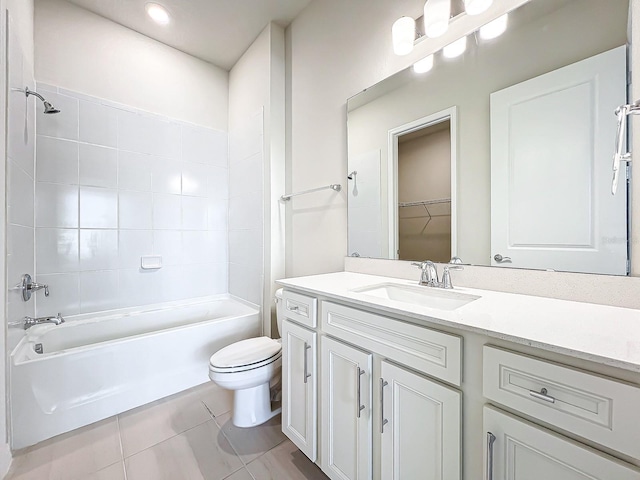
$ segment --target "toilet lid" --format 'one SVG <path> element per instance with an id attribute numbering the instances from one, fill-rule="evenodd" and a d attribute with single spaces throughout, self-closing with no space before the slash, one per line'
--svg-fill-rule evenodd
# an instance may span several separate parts
<path id="1" fill-rule="evenodd" d="M 233 368 L 250 365 L 262 362 L 271 358 L 279 354 L 281 350 L 281 343 L 268 337 L 264 336 L 240 341 L 223 348 L 210 357 L 210 366 L 218 368 Z"/>

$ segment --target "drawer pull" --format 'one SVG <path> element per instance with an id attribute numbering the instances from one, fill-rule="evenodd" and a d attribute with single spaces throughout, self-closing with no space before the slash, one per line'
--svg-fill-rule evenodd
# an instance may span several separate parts
<path id="1" fill-rule="evenodd" d="M 308 358 L 307 351 L 312 347 L 305 342 L 304 347 L 304 383 L 306 384 L 308 380 L 309 377 L 312 375 L 308 373 Z"/>
<path id="2" fill-rule="evenodd" d="M 381 406 L 380 410 L 381 412 L 381 426 L 380 430 L 382 435 L 384 432 L 384 426 L 388 423 L 388 419 L 385 419 L 384 414 L 384 389 L 388 384 L 389 383 L 382 378 L 380 378 L 380 400 Z"/>
<path id="3" fill-rule="evenodd" d="M 361 418 L 361 412 L 365 407 L 365 406 L 361 404 L 361 380 L 362 376 L 365 372 L 364 370 L 359 367 L 357 369 L 357 406 L 358 404 L 357 411 L 357 418 Z"/>
<path id="4" fill-rule="evenodd" d="M 548 392 L 546 388 L 542 388 L 540 392 L 538 392 L 531 390 L 529 392 L 531 396 L 537 399 L 545 401 L 551 403 L 555 403 L 556 399 L 553 397 L 547 394 Z"/>
<path id="5" fill-rule="evenodd" d="M 493 458 L 494 444 L 497 438 L 491 432 L 487 432 L 487 439 L 486 462 L 486 471 L 485 480 L 493 480 Z"/>
<path id="6" fill-rule="evenodd" d="M 297 306 L 291 306 L 290 305 L 289 310 L 293 312 L 297 312 L 299 309 L 299 307 Z"/>

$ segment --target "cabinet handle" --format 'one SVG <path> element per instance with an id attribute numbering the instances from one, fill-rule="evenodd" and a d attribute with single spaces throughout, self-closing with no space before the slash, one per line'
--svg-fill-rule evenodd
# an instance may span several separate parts
<path id="1" fill-rule="evenodd" d="M 305 341 L 304 346 L 304 383 L 306 384 L 309 377 L 312 375 L 308 373 L 308 358 L 307 351 L 312 347 L 306 343 Z"/>
<path id="2" fill-rule="evenodd" d="M 555 403 L 556 399 L 548 394 L 548 392 L 546 388 L 542 388 L 540 392 L 535 392 L 537 391 L 530 390 L 530 395 L 535 398 L 541 400 L 551 403 Z"/>
<path id="3" fill-rule="evenodd" d="M 384 427 L 388 422 L 388 421 L 384 416 L 384 389 L 388 384 L 389 383 L 382 378 L 380 378 L 380 401 L 381 409 L 380 407 L 381 415 L 381 429 L 380 431 L 382 435 L 384 432 Z"/>
<path id="4" fill-rule="evenodd" d="M 357 418 L 361 418 L 361 412 L 365 407 L 365 406 L 361 404 L 361 380 L 362 376 L 365 372 L 364 370 L 359 367 L 357 367 Z"/>
<path id="5" fill-rule="evenodd" d="M 486 471 L 485 480 L 493 480 L 493 460 L 494 442 L 496 441 L 496 437 L 491 432 L 487 432 L 487 440 L 486 467 Z"/>
<path id="6" fill-rule="evenodd" d="M 295 312 L 299 310 L 299 306 L 290 306 L 288 309 L 293 312 Z"/>

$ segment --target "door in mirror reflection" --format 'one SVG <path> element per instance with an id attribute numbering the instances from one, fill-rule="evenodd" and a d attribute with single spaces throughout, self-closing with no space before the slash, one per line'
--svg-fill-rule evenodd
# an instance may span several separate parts
<path id="1" fill-rule="evenodd" d="M 492 264 L 525 268 L 551 269 L 608 274 L 625 274 L 627 266 L 627 221 L 626 182 L 620 182 L 620 192 L 615 196 L 611 195 L 611 162 L 616 126 L 612 119 L 614 109 L 625 102 L 626 74 L 626 47 L 622 46 L 496 92 L 490 96 L 491 134 L 491 224 Z"/>
<path id="2" fill-rule="evenodd" d="M 398 137 L 397 161 L 398 175 L 398 259 L 403 260 L 423 260 L 427 259 L 438 262 L 448 262 L 451 257 L 451 131 L 449 119 Z"/>

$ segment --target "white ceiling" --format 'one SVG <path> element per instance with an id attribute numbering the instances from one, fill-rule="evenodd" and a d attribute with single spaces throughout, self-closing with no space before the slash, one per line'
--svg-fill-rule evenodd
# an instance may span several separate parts
<path id="1" fill-rule="evenodd" d="M 161 42 L 223 68 L 229 71 L 270 20 L 286 27 L 312 0 L 152 0 L 166 7 L 171 16 L 171 23 L 166 26 L 157 25 L 146 14 L 144 6 L 150 0 L 68 0 L 72 3 Z"/>

